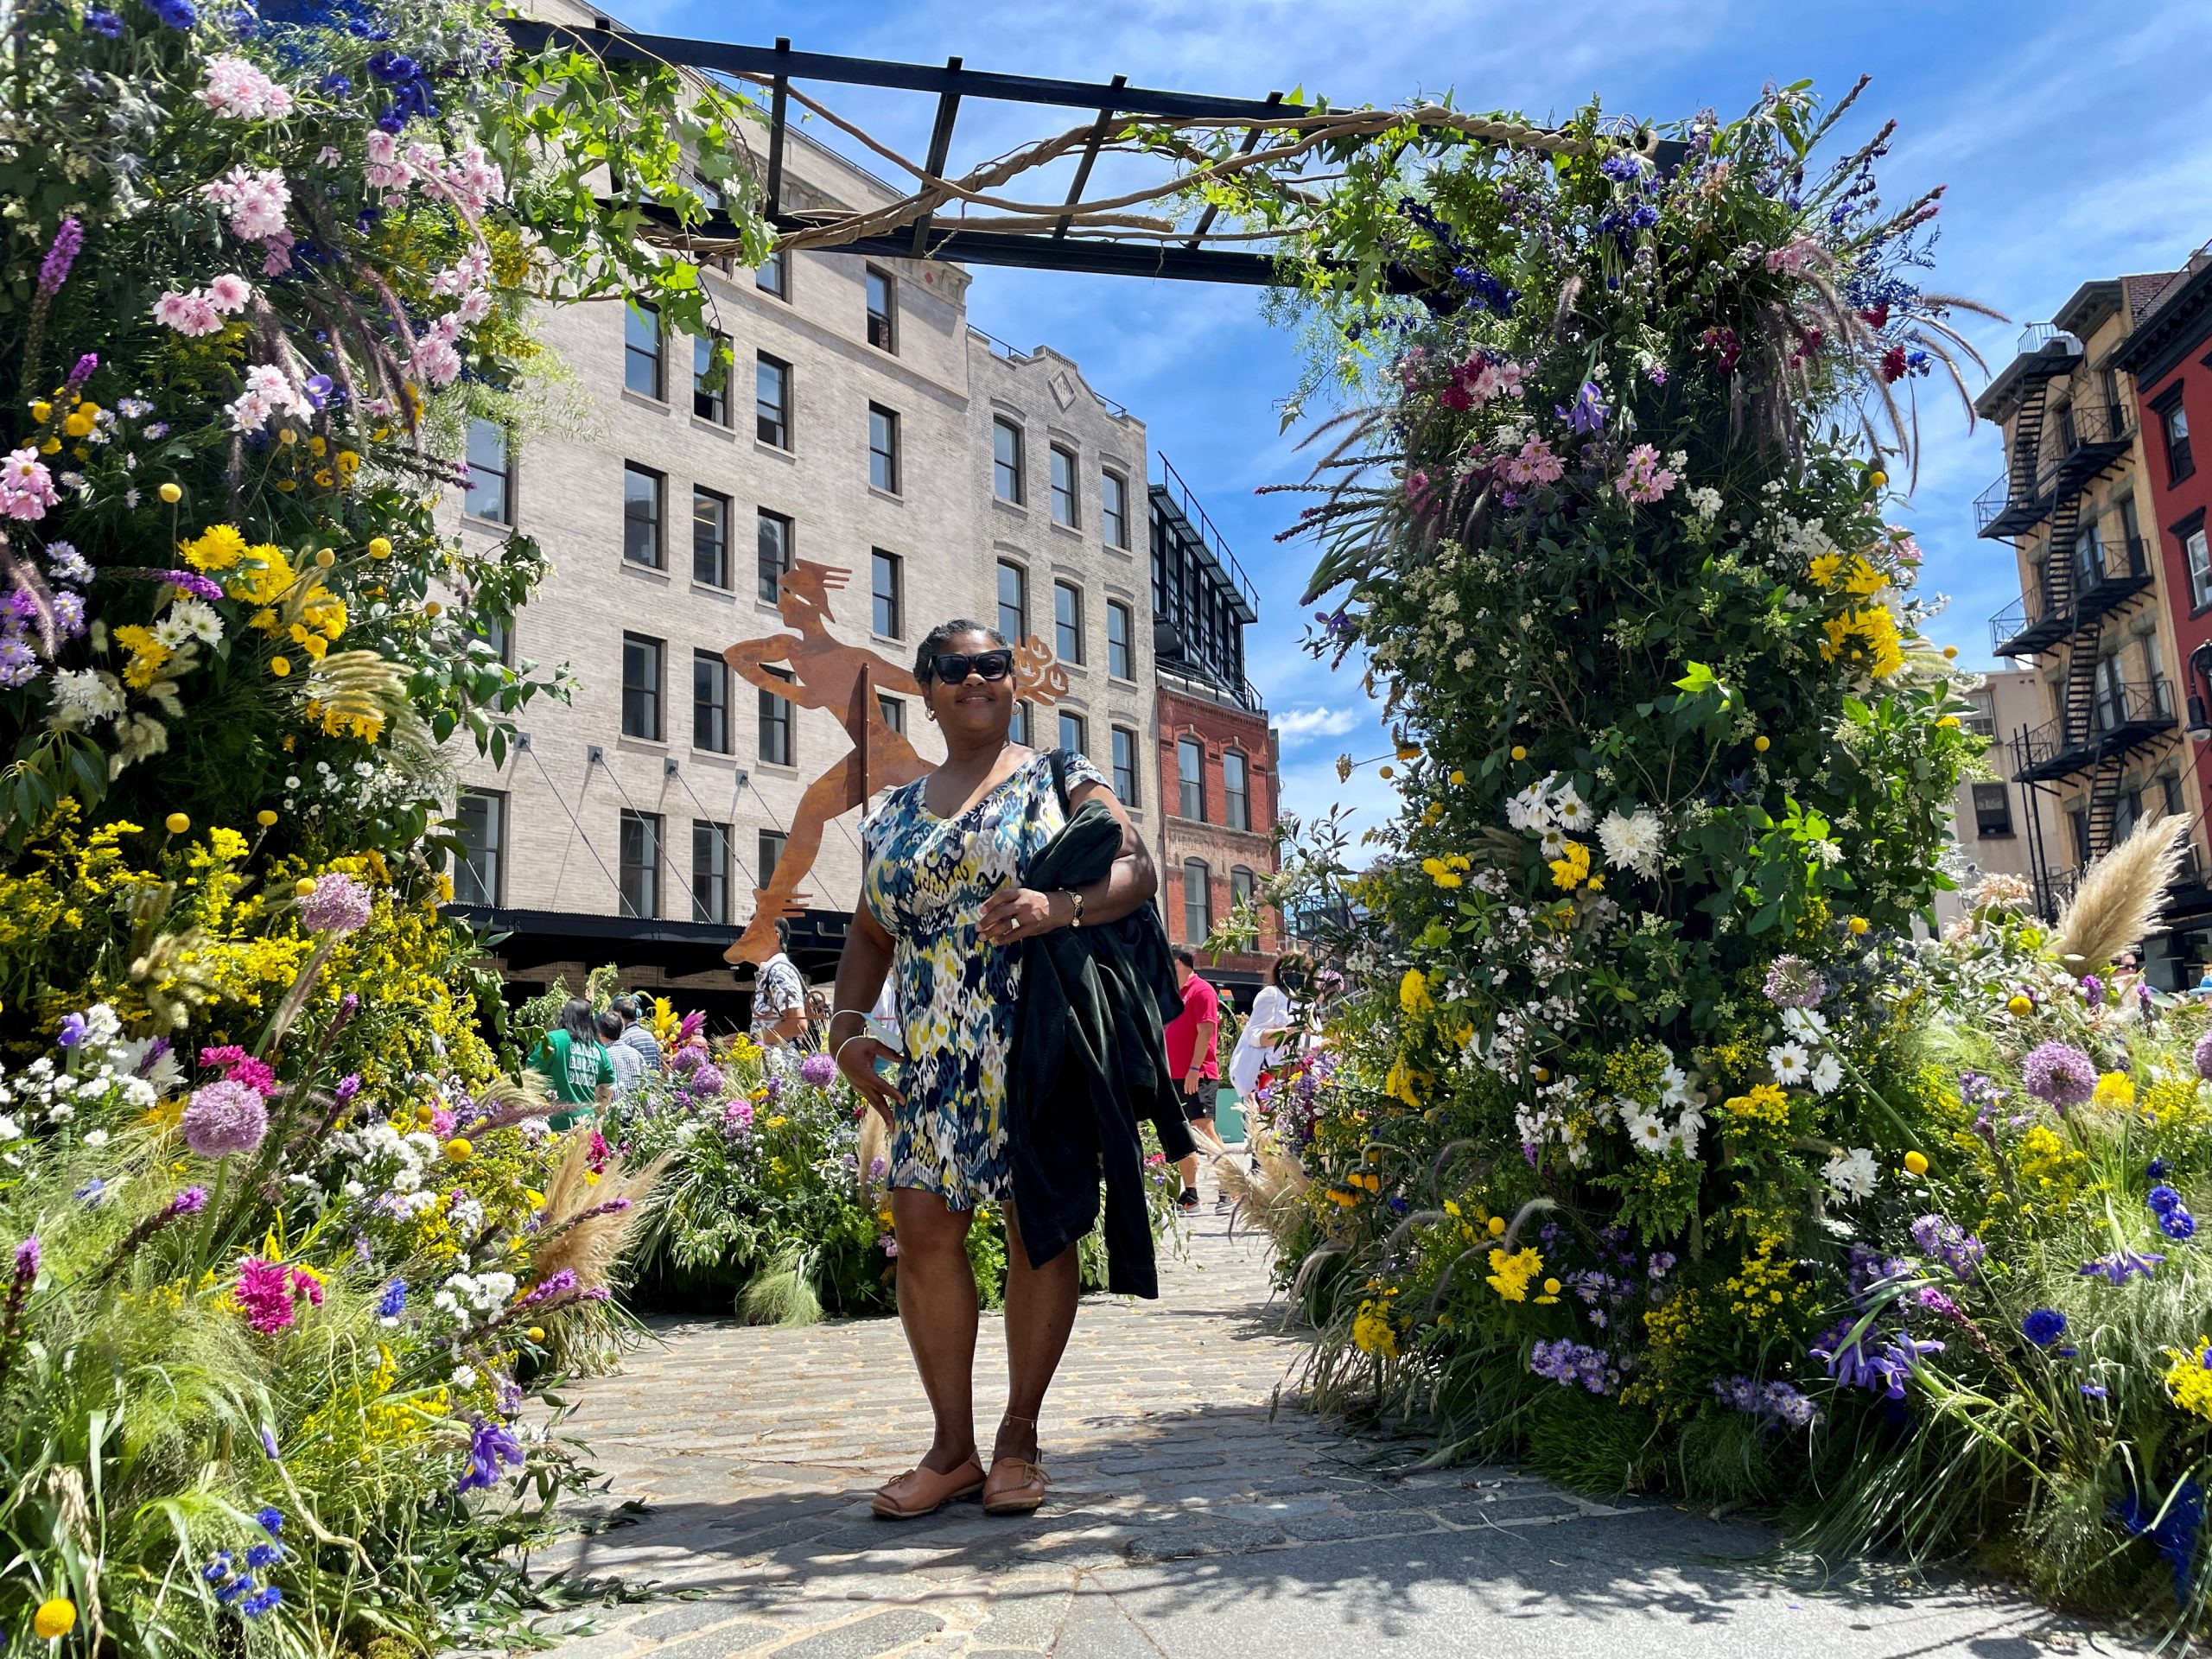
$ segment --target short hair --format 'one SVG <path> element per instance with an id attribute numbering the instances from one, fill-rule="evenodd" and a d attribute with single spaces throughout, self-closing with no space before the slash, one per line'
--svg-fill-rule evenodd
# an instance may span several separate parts
<path id="1" fill-rule="evenodd" d="M 1189 948 L 1183 946 L 1176 946 L 1172 949 L 1172 955 L 1174 961 L 1192 968 L 1195 973 L 1198 965 L 1194 954 Z"/>
<path id="2" fill-rule="evenodd" d="M 779 917 L 774 923 L 774 929 L 779 950 L 787 950 L 790 939 L 791 927 L 789 918 Z"/>
<path id="3" fill-rule="evenodd" d="M 641 1016 L 640 1004 L 635 996 L 625 995 L 613 999 L 609 1005 L 609 1011 L 626 1022 L 638 1020 Z"/>
<path id="4" fill-rule="evenodd" d="M 597 1015 L 596 1024 L 601 1039 L 608 1041 L 620 1041 L 626 1028 L 621 1016 L 611 1007 Z"/>
<path id="5" fill-rule="evenodd" d="M 966 633 L 982 633 L 997 648 L 1011 648 L 1011 643 L 999 630 L 972 619 L 957 618 L 938 625 L 924 637 L 917 653 L 913 677 L 925 691 L 934 681 L 934 659 L 952 638 Z"/>

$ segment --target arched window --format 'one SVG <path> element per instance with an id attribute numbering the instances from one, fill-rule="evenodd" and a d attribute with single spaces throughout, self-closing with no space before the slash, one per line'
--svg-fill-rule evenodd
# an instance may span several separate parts
<path id="1" fill-rule="evenodd" d="M 1203 741 L 1196 736 L 1184 736 L 1178 741 L 1179 812 L 1185 818 L 1201 822 L 1205 820 L 1205 753 Z"/>
<path id="2" fill-rule="evenodd" d="M 1230 828 L 1243 830 L 1252 829 L 1249 767 L 1246 755 L 1240 750 L 1231 748 L 1224 751 L 1224 760 L 1225 822 Z"/>
<path id="3" fill-rule="evenodd" d="M 1230 872 L 1230 899 L 1232 906 L 1241 908 L 1250 904 L 1255 897 L 1256 885 L 1255 873 L 1248 867 L 1236 866 Z"/>
<path id="4" fill-rule="evenodd" d="M 1185 943 L 1194 947 L 1209 937 L 1212 927 L 1211 876 L 1209 867 L 1203 860 L 1187 860 L 1184 866 L 1184 904 Z"/>

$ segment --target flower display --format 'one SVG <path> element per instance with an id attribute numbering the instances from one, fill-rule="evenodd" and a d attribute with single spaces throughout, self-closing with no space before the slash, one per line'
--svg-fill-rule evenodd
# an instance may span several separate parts
<path id="1" fill-rule="evenodd" d="M 2077 1047 L 2055 1041 L 2040 1045 L 2027 1056 L 2022 1069 L 2024 1086 L 2035 1096 L 2061 1108 L 2084 1103 L 2094 1096 L 2098 1083 L 2097 1068 L 2089 1057 Z"/>
<path id="2" fill-rule="evenodd" d="M 226 1078 L 206 1084 L 194 1091 L 181 1118 L 181 1128 L 187 1144 L 200 1157 L 213 1159 L 251 1154 L 257 1149 L 268 1128 L 267 1108 L 263 1094 L 248 1084 Z"/>

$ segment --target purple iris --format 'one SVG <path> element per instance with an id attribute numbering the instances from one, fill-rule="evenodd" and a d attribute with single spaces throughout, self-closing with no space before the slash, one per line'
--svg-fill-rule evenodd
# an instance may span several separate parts
<path id="1" fill-rule="evenodd" d="M 1571 407 L 1555 407 L 1555 413 L 1567 423 L 1573 432 L 1583 435 L 1593 435 L 1602 431 L 1610 413 L 1609 406 L 1602 400 L 1600 389 L 1594 381 L 1586 381 L 1579 390 Z"/>
<path id="2" fill-rule="evenodd" d="M 470 1450 L 470 1466 L 457 1483 L 456 1492 L 490 1488 L 499 1480 L 500 1465 L 521 1467 L 525 1459 L 518 1443 L 502 1424 L 479 1419 L 474 1427 Z"/>

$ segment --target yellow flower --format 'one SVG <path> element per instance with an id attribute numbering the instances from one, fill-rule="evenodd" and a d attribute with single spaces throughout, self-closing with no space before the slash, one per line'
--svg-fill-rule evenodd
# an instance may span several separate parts
<path id="1" fill-rule="evenodd" d="M 303 899 L 312 895 L 318 889 L 316 878 L 302 876 L 296 881 L 294 889 L 296 897 Z"/>
<path id="2" fill-rule="evenodd" d="M 1467 780 L 1464 770 L 1455 768 L 1449 775 L 1449 782 L 1454 785 L 1464 785 Z"/>
<path id="3" fill-rule="evenodd" d="M 532 1325 L 525 1332 L 527 1338 L 533 1343 L 543 1343 L 545 1338 L 545 1332 L 542 1326 Z"/>
<path id="4" fill-rule="evenodd" d="M 1960 728 L 1961 722 L 1957 716 L 1947 715 L 1939 718 L 1936 723 L 1938 729 L 1955 729 Z"/>
<path id="5" fill-rule="evenodd" d="M 392 545 L 388 538 L 380 536 L 371 539 L 367 545 L 367 551 L 372 558 L 379 561 L 387 560 L 392 556 Z"/>
<path id="6" fill-rule="evenodd" d="M 456 1164 L 469 1162 L 474 1152 L 473 1143 L 467 1137 L 454 1136 L 446 1142 L 443 1148 L 443 1154 L 448 1161 Z"/>
<path id="7" fill-rule="evenodd" d="M 46 1599 L 38 1606 L 34 1618 L 34 1631 L 40 1639 L 54 1641 L 67 1635 L 75 1626 L 78 1611 L 73 1601 L 61 1596 Z"/>
<path id="8" fill-rule="evenodd" d="M 350 449 L 340 449 L 334 458 L 336 467 L 340 475 L 350 478 L 359 467 L 360 455 Z"/>
<path id="9" fill-rule="evenodd" d="M 264 809 L 256 814 L 256 823 L 264 829 L 273 827 L 278 822 L 278 816 L 273 810 Z"/>
<path id="10" fill-rule="evenodd" d="M 52 405 L 45 400 L 35 400 L 29 407 L 35 421 L 42 424 L 51 417 Z"/>
<path id="11" fill-rule="evenodd" d="M 1755 737 L 1753 747 L 1757 753 L 1764 753 L 1771 747 L 1770 740 L 1764 734 Z"/>
<path id="12" fill-rule="evenodd" d="M 1908 1173 L 1916 1178 L 1926 1175 L 1929 1167 L 1929 1160 L 1924 1154 L 1916 1149 L 1908 1151 L 1903 1157 L 1903 1166 Z"/>
<path id="13" fill-rule="evenodd" d="M 239 531 L 228 524 L 208 526 L 198 537 L 181 543 L 181 550 L 188 563 L 200 571 L 230 569 L 246 555 L 246 543 Z"/>
<path id="14" fill-rule="evenodd" d="M 1563 856 L 1548 861 L 1548 867 L 1552 874 L 1554 885 L 1562 890 L 1573 891 L 1590 878 L 1590 855 L 1587 846 L 1568 839 L 1564 844 Z"/>
<path id="15" fill-rule="evenodd" d="M 2170 1348 L 2165 1351 L 2172 1361 L 2164 1378 L 2172 1402 L 2178 1408 L 2208 1421 L 2212 1421 L 2212 1370 L 2207 1370 L 2206 1356 L 2212 1348 L 2212 1338 L 2200 1338 L 2193 1352 L 2188 1353 Z"/>
<path id="16" fill-rule="evenodd" d="M 1510 751 L 1510 759 L 1516 762 L 1525 760 L 1527 754 L 1524 746 L 1514 745 Z"/>
<path id="17" fill-rule="evenodd" d="M 1502 1236 L 1507 1230 L 1507 1224 L 1503 1217 L 1494 1216 L 1489 1217 L 1486 1225 L 1491 1236 Z"/>
<path id="18" fill-rule="evenodd" d="M 2034 1007 L 2032 1000 L 2024 994 L 2015 994 L 2007 1001 L 2006 1007 L 2008 1012 L 2017 1017 L 2024 1017 L 2031 1013 Z"/>
<path id="19" fill-rule="evenodd" d="M 181 500 L 182 493 L 181 487 L 173 482 L 164 482 L 159 486 L 158 494 L 164 504 L 174 505 Z"/>
<path id="20" fill-rule="evenodd" d="M 1847 924 L 1849 932 L 1855 936 L 1864 934 L 1869 931 L 1869 924 L 1866 918 L 1862 916 L 1854 915 L 1849 918 Z"/>
<path id="21" fill-rule="evenodd" d="M 1840 554 L 1830 553 L 1815 556 L 1810 563 L 1809 574 L 1812 581 L 1821 588 L 1833 588 L 1842 568 L 1843 559 Z"/>
<path id="22" fill-rule="evenodd" d="M 165 827 L 171 835 L 182 835 L 188 832 L 190 826 L 190 819 L 187 814 L 180 811 L 168 814 L 164 820 Z"/>
<path id="23" fill-rule="evenodd" d="M 271 658 L 270 664 L 270 672 L 276 677 L 281 678 L 288 677 L 291 671 L 291 665 L 288 658 L 280 655 Z"/>
<path id="24" fill-rule="evenodd" d="M 2136 1097 L 2136 1090 L 2132 1079 L 2126 1073 L 2114 1071 L 2104 1073 L 2099 1078 L 2092 1097 L 2094 1105 L 2110 1109 L 2126 1109 L 2133 1107 Z"/>
<path id="25" fill-rule="evenodd" d="M 1355 1318 L 1352 1332 L 1353 1344 L 1362 1351 L 1378 1357 L 1394 1357 L 1399 1353 L 1397 1332 L 1389 1316 L 1386 1304 L 1370 1300 L 1363 1302 Z"/>
<path id="26" fill-rule="evenodd" d="M 1510 1255 L 1501 1248 L 1490 1250 L 1488 1259 L 1491 1271 L 1485 1280 L 1503 1300 L 1517 1302 L 1527 1300 L 1527 1286 L 1543 1268 L 1539 1250 L 1532 1245 Z"/>
<path id="27" fill-rule="evenodd" d="M 71 437 L 81 438 L 89 435 L 92 429 L 93 422 L 92 417 L 80 410 L 68 416 L 63 423 L 65 432 Z"/>
<path id="28" fill-rule="evenodd" d="M 1389 780 L 1395 777 L 1395 769 L 1386 764 L 1378 769 L 1378 776 L 1384 780 Z"/>
<path id="29" fill-rule="evenodd" d="M 1416 1014 L 1433 1007 L 1426 976 L 1419 968 L 1408 968 L 1402 978 L 1399 992 L 1400 1007 L 1408 1014 Z"/>

